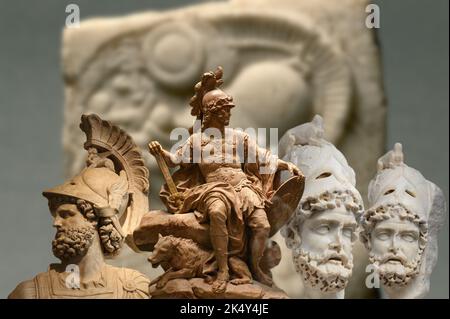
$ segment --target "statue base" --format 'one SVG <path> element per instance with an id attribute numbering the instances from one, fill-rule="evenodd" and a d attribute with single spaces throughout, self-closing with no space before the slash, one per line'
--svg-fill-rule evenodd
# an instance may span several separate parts
<path id="1" fill-rule="evenodd" d="M 254 281 L 252 284 L 246 284 L 236 285 L 229 283 L 224 293 L 217 294 L 212 291 L 212 285 L 208 283 L 207 284 L 203 278 L 193 278 L 191 279 L 173 279 L 167 282 L 165 286 L 161 288 L 157 288 L 156 285 L 151 285 L 149 291 L 152 299 L 287 299 L 289 298 L 285 292 L 278 288 L 267 286 Z"/>

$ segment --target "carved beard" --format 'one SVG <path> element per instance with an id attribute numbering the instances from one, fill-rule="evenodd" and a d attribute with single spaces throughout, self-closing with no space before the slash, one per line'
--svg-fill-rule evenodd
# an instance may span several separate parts
<path id="1" fill-rule="evenodd" d="M 328 257 L 336 253 L 331 253 L 316 255 L 312 254 L 301 249 L 293 256 L 296 271 L 303 277 L 304 282 L 313 288 L 318 289 L 323 292 L 330 293 L 335 293 L 345 288 L 352 273 L 353 264 L 351 259 L 344 258 L 344 259 L 342 264 L 327 263 L 323 263 L 323 261 L 328 259 Z"/>
<path id="2" fill-rule="evenodd" d="M 96 229 L 91 225 L 84 227 L 72 228 L 62 229 L 64 228 L 59 228 L 52 243 L 52 249 L 54 256 L 62 261 L 69 260 L 76 257 L 84 256 L 91 245 L 93 241 Z"/>
<path id="3" fill-rule="evenodd" d="M 421 254 L 418 254 L 417 258 L 410 262 L 403 258 L 390 253 L 386 254 L 382 256 L 375 256 L 372 252 L 369 256 L 369 260 L 376 268 L 382 282 L 384 286 L 391 287 L 402 287 L 407 285 L 412 279 L 416 277 L 419 272 L 421 256 Z M 394 256 L 400 259 L 399 263 L 390 263 L 384 262 Z"/>

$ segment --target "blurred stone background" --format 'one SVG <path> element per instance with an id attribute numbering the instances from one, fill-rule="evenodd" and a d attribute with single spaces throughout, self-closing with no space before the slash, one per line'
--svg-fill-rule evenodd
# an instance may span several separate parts
<path id="1" fill-rule="evenodd" d="M 61 139 L 63 112 L 63 88 L 60 63 L 61 32 L 67 15 L 65 8 L 68 3 L 78 3 L 81 13 L 81 20 L 96 16 L 121 15 L 143 10 L 169 9 L 203 1 L 179 1 L 155 0 L 145 3 L 136 0 L 124 2 L 114 1 L 41 1 L 38 6 L 22 1 L 0 1 L 0 144 L 1 148 L 0 165 L 0 199 L 2 204 L 0 215 L 0 297 L 4 297 L 21 281 L 32 277 L 38 272 L 45 271 L 48 264 L 55 260 L 51 252 L 50 242 L 54 235 L 46 201 L 41 195 L 42 189 L 61 183 L 63 179 L 63 157 Z M 422 0 L 382 1 L 373 1 L 381 7 L 381 26 L 379 33 L 382 53 L 385 91 L 388 100 L 387 133 L 387 149 L 398 141 L 403 143 L 407 164 L 421 171 L 425 177 L 440 186 L 448 198 L 448 3 L 444 0 L 429 2 Z M 439 260 L 431 281 L 430 298 L 449 298 L 448 263 L 448 218 L 440 236 Z"/>

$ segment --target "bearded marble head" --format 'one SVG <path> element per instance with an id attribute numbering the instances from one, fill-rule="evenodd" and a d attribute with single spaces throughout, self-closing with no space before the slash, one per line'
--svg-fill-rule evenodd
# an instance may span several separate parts
<path id="1" fill-rule="evenodd" d="M 423 297 L 429 289 L 429 277 L 437 259 L 437 231 L 444 218 L 445 210 L 445 200 L 442 192 L 436 185 L 425 179 L 419 171 L 406 165 L 404 159 L 401 143 L 396 143 L 393 149 L 379 159 L 378 164 L 378 172 L 369 185 L 369 207 L 361 217 L 362 232 L 359 237 L 369 251 L 369 260 L 374 266 L 384 287 L 390 289 L 401 289 L 413 286 L 414 293 L 411 297 Z M 412 285 L 415 280 L 420 285 Z"/>
<path id="2" fill-rule="evenodd" d="M 326 293 L 333 293 L 341 291 L 345 288 L 352 273 L 353 263 L 352 248 L 356 238 L 357 219 L 363 210 L 363 203 L 360 195 L 355 186 L 355 175 L 353 170 L 348 164 L 343 154 L 330 143 L 323 139 L 321 129 L 321 118 L 316 116 L 312 122 L 304 124 L 289 131 L 291 143 L 284 159 L 291 161 L 301 169 L 305 176 L 305 188 L 303 196 L 294 215 L 282 231 L 287 247 L 292 250 L 294 262 L 297 271 L 302 277 L 305 284 L 311 288 Z"/>

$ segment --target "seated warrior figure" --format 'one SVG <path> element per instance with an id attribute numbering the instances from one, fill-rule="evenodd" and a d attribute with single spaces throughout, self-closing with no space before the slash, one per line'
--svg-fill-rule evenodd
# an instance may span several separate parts
<path id="1" fill-rule="evenodd" d="M 356 230 L 358 217 L 363 211 L 363 201 L 355 186 L 355 174 L 353 170 L 348 164 L 343 154 L 330 143 L 323 139 L 323 132 L 316 127 L 322 127 L 322 118 L 316 114 L 312 123 L 306 123 L 290 130 L 287 134 L 295 135 L 292 139 L 295 143 L 289 146 L 289 150 L 284 158 L 297 164 L 305 175 L 305 190 L 296 211 L 287 224 L 282 228 L 281 233 L 286 242 L 286 246 L 292 250 L 294 265 L 300 277 L 300 282 L 304 287 L 304 298 L 327 299 L 344 298 L 345 289 L 352 273 L 353 263 L 352 247 L 356 238 Z M 291 137 L 282 137 L 282 141 Z"/>
<path id="2" fill-rule="evenodd" d="M 376 277 L 372 284 L 381 283 L 384 293 L 390 298 L 422 298 L 429 292 L 430 277 L 438 256 L 437 238 L 438 230 L 442 226 L 446 211 L 446 205 L 443 193 L 436 185 L 425 179 L 419 171 L 407 166 L 404 162 L 404 158 L 401 143 L 396 143 L 393 149 L 379 159 L 377 174 L 369 185 L 368 199 L 370 208 L 361 216 L 361 224 L 363 229 L 359 236 L 369 251 L 369 259 L 374 268 Z"/>
<path id="3" fill-rule="evenodd" d="M 115 256 L 119 251 L 123 241 L 132 231 L 139 221 L 139 216 L 148 210 L 148 171 L 145 167 L 139 150 L 131 139 L 125 132 L 94 115 L 83 116 L 80 127 L 86 133 L 87 139 L 85 147 L 89 154 L 86 168 L 80 173 L 64 184 L 45 191 L 43 195 L 48 199 L 56 234 L 52 244 L 53 255 L 62 261 L 58 264 L 51 264 L 47 272 L 41 273 L 32 279 L 20 283 L 8 298 L 44 299 L 57 298 L 148 298 L 148 290 L 149 280 L 143 274 L 131 269 L 113 267 L 105 263 L 104 256 Z"/>
<path id="4" fill-rule="evenodd" d="M 163 187 L 160 196 L 170 212 L 183 213 L 194 211 L 199 222 L 208 221 L 210 226 L 210 238 L 218 268 L 217 276 L 211 289 L 217 293 L 224 292 L 230 278 L 228 262 L 228 256 L 235 255 L 246 261 L 245 227 L 249 227 L 251 232 L 249 245 L 250 255 L 249 262 L 252 273 L 256 280 L 268 286 L 272 286 L 272 277 L 261 269 L 260 262 L 263 255 L 270 230 L 270 226 L 266 213 L 269 195 L 273 192 L 273 181 L 278 170 L 287 170 L 296 175 L 301 175 L 296 166 L 270 155 L 269 151 L 261 148 L 244 132 L 226 127 L 229 123 L 231 108 L 235 106 L 231 97 L 217 87 L 221 84 L 222 70 L 219 66 L 218 71 L 205 73 L 195 88 L 196 93 L 191 100 L 192 114 L 201 121 L 201 130 L 190 135 L 187 141 L 179 147 L 175 154 L 162 149 L 158 142 L 149 143 L 150 152 L 156 156 L 161 156 L 170 167 L 180 165 L 180 169 L 172 176 L 182 200 L 178 200 L 169 192 L 167 184 Z M 272 163 L 274 169 L 269 173 L 262 172 L 262 165 L 268 166 Z M 197 161 L 195 154 L 202 154 Z"/>

